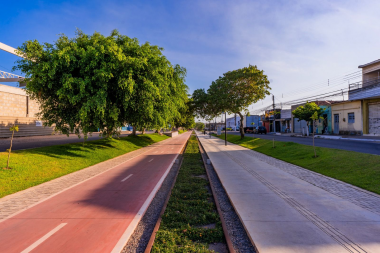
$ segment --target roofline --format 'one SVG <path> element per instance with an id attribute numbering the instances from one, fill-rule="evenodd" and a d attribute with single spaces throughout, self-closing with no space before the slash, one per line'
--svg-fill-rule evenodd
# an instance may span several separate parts
<path id="1" fill-rule="evenodd" d="M 373 64 L 378 63 L 380 62 L 380 59 L 373 61 L 369 63 L 357 66 L 359 67 L 357 68 L 363 68 Z"/>
<path id="2" fill-rule="evenodd" d="M 337 103 L 332 104 L 331 106 L 340 105 L 340 104 L 349 103 L 355 102 L 359 102 L 363 99 L 358 99 L 354 100 L 351 100 L 341 101 Z"/>

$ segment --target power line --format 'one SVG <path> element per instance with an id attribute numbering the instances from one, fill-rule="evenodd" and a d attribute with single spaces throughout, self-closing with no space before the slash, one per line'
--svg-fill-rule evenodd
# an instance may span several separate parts
<path id="1" fill-rule="evenodd" d="M 337 88 L 335 87 L 343 85 L 348 85 L 347 81 L 342 81 L 338 83 L 336 83 L 333 85 L 327 86 L 329 87 L 322 87 L 315 89 L 310 89 L 306 91 L 302 92 L 298 92 L 298 93 L 296 92 L 292 94 L 294 95 L 290 96 L 290 98 L 292 97 L 299 96 L 301 94 L 305 94 L 324 88 L 322 89 L 328 90 L 333 88 Z M 353 82 L 351 83 L 355 83 L 357 82 Z"/>
<path id="2" fill-rule="evenodd" d="M 341 92 L 343 90 L 347 90 L 348 92 L 348 88 L 346 88 L 344 89 L 336 90 L 334 91 L 320 94 L 308 97 L 306 97 L 294 100 L 286 101 L 285 104 L 294 103 L 292 102 L 300 100 L 305 99 L 315 99 L 316 97 L 332 94 L 336 94 L 334 93 Z"/>
<path id="3" fill-rule="evenodd" d="M 329 86 L 335 82 L 338 81 L 338 82 L 343 80 L 348 81 L 346 80 L 349 76 L 349 79 L 352 79 L 357 78 L 361 76 L 361 74 L 359 74 L 360 70 L 342 76 L 338 76 L 331 78 L 327 79 L 327 81 L 319 82 L 315 84 L 310 87 L 310 86 L 303 89 L 292 90 L 288 92 L 283 94 L 283 95 L 287 96 L 289 94 L 293 94 L 297 93 L 298 94 L 303 92 L 304 91 L 308 91 L 318 89 L 322 87 L 326 87 L 326 83 Z"/>

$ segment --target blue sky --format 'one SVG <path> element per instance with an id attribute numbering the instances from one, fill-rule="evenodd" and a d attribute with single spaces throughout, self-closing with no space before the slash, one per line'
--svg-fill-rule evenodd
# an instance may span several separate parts
<path id="1" fill-rule="evenodd" d="M 272 91 L 279 101 L 285 101 L 308 95 L 321 93 L 347 87 L 346 83 L 339 81 L 341 76 L 358 70 L 358 65 L 379 59 L 378 47 L 379 41 L 380 1 L 353 0 L 341 1 L 290 1 L 270 1 L 213 1 L 178 1 L 7 1 L 0 20 L 1 34 L 0 41 L 14 47 L 21 45 L 24 41 L 36 39 L 41 42 L 53 43 L 61 32 L 73 37 L 77 27 L 90 34 L 97 31 L 108 36 L 112 29 L 117 29 L 124 35 L 138 38 L 141 43 L 148 41 L 165 49 L 164 53 L 173 64 L 177 63 L 187 68 L 187 82 L 191 93 L 194 89 L 203 88 L 207 89 L 211 82 L 227 71 L 236 69 L 252 64 L 265 71 L 271 81 Z M 11 69 L 17 57 L 0 50 L 0 69 L 7 71 Z M 270 103 L 270 97 L 252 106 L 249 109 L 255 109 Z M 327 86 L 327 79 L 332 80 L 333 85 Z"/>

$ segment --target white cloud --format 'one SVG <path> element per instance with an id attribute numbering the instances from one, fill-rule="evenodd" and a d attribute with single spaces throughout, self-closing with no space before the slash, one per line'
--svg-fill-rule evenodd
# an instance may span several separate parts
<path id="1" fill-rule="evenodd" d="M 331 88 L 320 84 L 327 83 L 327 79 L 357 70 L 358 65 L 380 58 L 378 52 L 380 9 L 380 1 L 355 0 L 315 1 L 304 0 L 300 1 L 285 0 L 281 1 L 242 1 L 201 0 L 197 1 L 149 1 L 145 2 L 133 1 L 82 2 L 76 5 L 68 3 L 47 5 L 35 10 L 20 10 L 20 16 L 14 16 L 18 30 L 6 31 L 10 38 L 18 36 L 20 41 L 36 38 L 43 42 L 54 42 L 57 33 L 63 32 L 72 36 L 76 27 L 82 28 L 88 34 L 96 30 L 106 35 L 114 28 L 131 37 L 136 37 L 142 42 L 148 41 L 165 48 L 164 54 L 174 63 L 178 63 L 188 69 L 187 82 L 192 91 L 198 88 L 207 88 L 211 82 L 227 71 L 253 64 L 264 70 L 271 81 L 272 91 L 280 100 L 284 92 L 284 100 L 291 99 L 288 94 L 301 96 L 306 94 L 296 93 L 298 89 L 308 90 L 310 94 L 347 86 L 345 82 Z"/>

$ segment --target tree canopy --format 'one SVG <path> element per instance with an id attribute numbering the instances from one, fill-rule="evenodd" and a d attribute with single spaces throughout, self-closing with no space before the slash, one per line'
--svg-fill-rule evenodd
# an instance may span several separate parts
<path id="1" fill-rule="evenodd" d="M 308 123 L 306 124 L 309 125 L 309 122 L 314 120 L 314 118 L 315 118 L 319 119 L 323 113 L 324 111 L 323 109 L 319 107 L 316 103 L 312 102 L 307 102 L 304 106 L 300 106 L 295 109 L 292 113 L 296 119 L 297 117 L 298 119 L 298 121 L 304 120 Z"/>
<path id="2" fill-rule="evenodd" d="M 195 129 L 201 131 L 205 128 L 205 124 L 202 122 L 196 122 L 195 125 Z"/>
<path id="3" fill-rule="evenodd" d="M 189 98 L 186 103 L 186 106 L 181 108 L 180 111 L 180 115 L 174 119 L 174 126 L 178 128 L 181 127 L 188 129 L 193 128 L 195 124 L 195 121 L 194 108 L 192 104 L 193 102 L 191 98 Z"/>
<path id="4" fill-rule="evenodd" d="M 304 120 L 307 122 L 307 126 L 309 126 L 309 122 L 315 122 L 323 117 L 322 116 L 324 109 L 319 107 L 316 103 L 312 102 L 311 103 L 307 102 L 304 106 L 300 106 L 295 109 L 292 113 L 296 119 L 297 117 L 299 121 Z M 313 127 L 313 141 L 314 157 L 316 158 L 317 156 L 315 148 L 315 136 L 314 131 L 315 133 L 315 127 Z M 307 131 L 307 136 L 309 133 L 309 131 Z"/>
<path id="5" fill-rule="evenodd" d="M 180 117 L 180 110 L 185 111 L 188 87 L 185 83 L 186 69 L 178 65 L 172 65 L 162 53 L 163 48 L 145 43 L 140 45 L 139 41 L 120 34 L 116 29 L 108 36 L 104 36 L 96 32 L 92 35 L 87 35 L 78 29 L 74 38 L 69 38 L 62 34 L 54 44 L 45 43 L 41 45 L 37 40 L 27 41 L 18 49 L 26 58 L 18 61 L 15 67 L 25 73 L 26 91 L 31 97 L 39 102 L 41 110 L 39 116 L 47 126 L 55 125 L 56 130 L 66 134 L 74 132 L 79 135 L 82 131 L 86 139 L 88 133 L 98 129 L 106 136 L 111 136 L 127 123 L 137 127 L 143 127 L 162 128 L 174 123 L 175 118 Z"/>
<path id="6" fill-rule="evenodd" d="M 250 65 L 246 67 L 225 73 L 215 81 L 213 81 L 206 93 L 204 90 L 196 90 L 193 94 L 193 98 L 199 115 L 205 118 L 206 116 L 216 116 L 223 112 L 226 112 L 230 114 L 236 113 L 241 117 L 240 126 L 241 137 L 244 138 L 243 121 L 244 118 L 243 113 L 248 114 L 248 106 L 259 101 L 269 95 L 269 82 L 266 75 L 264 75 L 264 71 L 260 70 L 255 66 Z"/>

